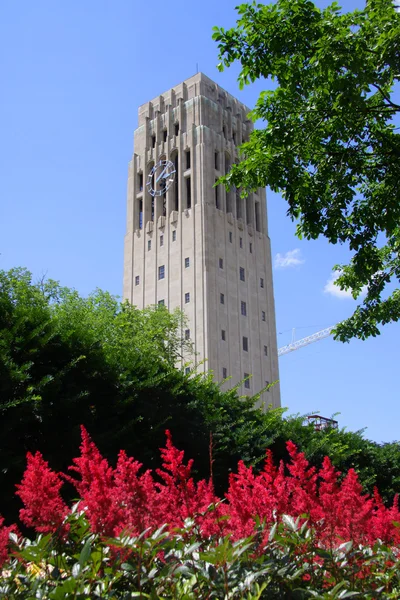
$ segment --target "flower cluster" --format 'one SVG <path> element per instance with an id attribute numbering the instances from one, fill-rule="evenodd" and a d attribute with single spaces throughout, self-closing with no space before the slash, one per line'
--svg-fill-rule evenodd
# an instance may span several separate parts
<path id="1" fill-rule="evenodd" d="M 399 545 L 400 532 L 396 524 L 400 519 L 396 497 L 391 508 L 385 508 L 377 490 L 372 498 L 363 494 L 356 472 L 351 469 L 343 478 L 326 456 L 320 471 L 310 466 L 305 457 L 291 441 L 287 445 L 291 462 L 274 466 L 272 454 L 268 450 L 263 470 L 258 473 L 239 461 L 237 473 L 230 475 L 229 487 L 223 502 L 215 494 L 211 480 L 195 482 L 191 474 L 192 462 L 184 463 L 184 453 L 173 446 L 171 434 L 167 431 L 166 447 L 161 450 L 163 465 L 154 475 L 151 471 L 142 471 L 142 465 L 121 450 L 115 469 L 111 467 L 83 428 L 79 458 L 74 459 L 69 475 L 54 473 L 39 452 L 27 455 L 27 466 L 22 482 L 17 487 L 17 493 L 25 506 L 20 512 L 21 521 L 38 532 L 65 535 L 64 519 L 70 510 L 60 495 L 64 479 L 75 485 L 79 498 L 79 508 L 85 512 L 92 531 L 103 536 L 118 536 L 122 531 L 136 536 L 145 530 L 153 531 L 167 522 L 171 531 L 182 526 L 188 517 L 192 518 L 203 536 L 230 535 L 236 540 L 253 534 L 260 520 L 268 526 L 280 521 L 282 514 L 307 519 L 314 531 L 318 542 L 325 547 L 335 548 L 344 541 L 350 540 L 358 544 L 373 544 L 378 538 L 388 545 Z M 9 530 L 0 517 L 0 565 L 5 559 Z"/>

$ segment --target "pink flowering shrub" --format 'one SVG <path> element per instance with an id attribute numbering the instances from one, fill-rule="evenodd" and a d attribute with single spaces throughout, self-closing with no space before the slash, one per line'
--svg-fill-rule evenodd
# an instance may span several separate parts
<path id="1" fill-rule="evenodd" d="M 27 455 L 27 466 L 22 482 L 17 487 L 17 493 L 24 505 L 20 512 L 21 522 L 41 533 L 67 534 L 63 521 L 70 510 L 60 495 L 64 479 L 75 485 L 79 500 L 79 509 L 84 511 L 92 532 L 105 537 L 117 536 L 123 532 L 138 536 L 143 530 L 153 531 L 167 523 L 171 532 L 176 528 L 182 528 L 187 517 L 192 519 L 203 538 L 231 535 L 234 540 L 250 536 L 257 530 L 257 523 L 262 522 L 267 526 L 264 531 L 287 515 L 307 521 L 315 533 L 317 543 L 326 548 L 333 548 L 350 539 L 357 544 L 371 545 L 378 539 L 391 546 L 400 544 L 399 528 L 400 516 L 396 497 L 391 509 L 385 507 L 377 490 L 372 498 L 364 495 L 355 471 L 351 469 L 342 480 L 327 457 L 320 470 L 310 467 L 305 457 L 291 441 L 287 445 L 291 462 L 274 466 L 272 454 L 268 450 L 264 467 L 259 474 L 239 461 L 237 473 L 230 475 L 229 486 L 223 502 L 215 495 L 212 481 L 195 482 L 191 474 L 193 461 L 184 462 L 184 453 L 173 446 L 171 434 L 167 431 L 166 447 L 161 450 L 163 465 L 154 475 L 151 471 L 142 471 L 142 464 L 120 451 L 115 469 L 111 467 L 82 426 L 82 440 L 79 457 L 74 460 L 69 474 L 59 474 L 52 471 L 39 452 Z M 5 561 L 9 529 L 0 518 L 0 563 Z"/>

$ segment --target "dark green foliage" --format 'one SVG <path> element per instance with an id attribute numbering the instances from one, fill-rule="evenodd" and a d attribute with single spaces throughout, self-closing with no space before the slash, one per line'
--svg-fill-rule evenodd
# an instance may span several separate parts
<path id="1" fill-rule="evenodd" d="M 400 136 L 398 130 L 400 105 L 396 100 L 400 75 L 400 13 L 393 0 L 367 0 L 364 9 L 342 14 L 336 2 L 322 11 L 309 0 L 278 0 L 271 4 L 243 4 L 237 7 L 239 17 L 236 27 L 228 30 L 216 27 L 213 37 L 219 44 L 221 70 L 238 60 L 240 64 L 239 83 L 241 87 L 256 80 L 271 80 L 274 84 L 274 90 L 262 92 L 251 115 L 254 121 L 261 119 L 267 126 L 253 132 L 249 141 L 242 146 L 242 159 L 221 182 L 241 189 L 244 195 L 248 190 L 269 185 L 275 192 L 281 192 L 288 204 L 288 215 L 298 222 L 297 236 L 312 240 L 324 235 L 331 244 L 344 243 L 353 254 L 349 265 L 338 265 L 334 268 L 341 273 L 337 283 L 341 289 L 350 289 L 355 299 L 365 287 L 368 295 L 350 318 L 337 326 L 334 337 L 344 342 L 355 336 L 362 339 L 379 334 L 380 326 L 400 319 L 400 289 L 393 289 L 400 278 L 400 193 Z"/>
<path id="2" fill-rule="evenodd" d="M 210 377 L 192 374 L 188 377 L 173 366 L 182 351 L 181 328 L 182 314 L 170 314 L 162 307 L 143 311 L 119 302 L 109 294 L 97 291 L 87 299 L 52 282 L 33 284 L 29 273 L 23 270 L 13 270 L 7 273 L 0 271 L 0 502 L 0 513 L 9 521 L 16 521 L 19 504 L 12 494 L 24 471 L 26 452 L 40 450 L 55 470 L 65 471 L 77 451 L 80 441 L 80 424 L 85 425 L 103 455 L 113 462 L 121 447 L 149 468 L 159 467 L 159 448 L 164 446 L 166 428 L 170 429 L 176 446 L 185 450 L 187 457 L 193 458 L 197 476 L 208 479 L 210 475 L 209 445 L 212 444 L 213 476 L 217 494 L 222 496 L 226 489 L 229 472 L 236 468 L 238 460 L 261 467 L 267 448 L 272 448 L 275 459 L 287 458 L 285 443 L 290 439 L 304 452 L 313 464 L 319 465 L 324 455 L 329 455 L 336 467 L 345 472 L 353 466 L 369 492 L 377 485 L 385 500 L 389 501 L 400 487 L 400 449 L 397 443 L 382 446 L 364 439 L 361 433 L 330 430 L 321 433 L 304 426 L 302 417 L 283 418 L 284 409 L 269 410 L 266 414 L 254 409 L 252 399 L 240 399 L 235 390 L 223 393 Z"/>
<path id="3" fill-rule="evenodd" d="M 183 528 L 170 533 L 163 527 L 151 535 L 144 533 L 137 537 L 123 535 L 116 539 L 105 540 L 90 532 L 83 515 L 76 512 L 68 517 L 69 533 L 62 541 L 55 536 L 40 536 L 31 542 L 11 534 L 14 558 L 4 565 L 0 585 L 0 595 L 10 600 L 18 599 L 47 598 L 56 600 L 94 598 L 112 598 L 121 599 L 138 598 L 182 600 L 215 598 L 238 600 L 293 600 L 297 599 L 398 598 L 400 593 L 399 564 L 397 553 L 378 542 L 374 547 L 353 547 L 352 542 L 342 543 L 336 550 L 321 548 L 315 541 L 312 529 L 284 514 L 282 523 L 265 532 L 262 525 L 255 536 L 234 542 L 229 538 L 204 538 L 189 519 Z"/>

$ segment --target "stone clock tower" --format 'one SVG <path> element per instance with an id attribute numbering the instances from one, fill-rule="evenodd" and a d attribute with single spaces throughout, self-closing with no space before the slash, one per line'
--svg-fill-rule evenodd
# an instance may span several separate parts
<path id="1" fill-rule="evenodd" d="M 187 358 L 195 364 L 204 361 L 199 370 L 213 370 L 215 381 L 231 378 L 222 387 L 232 387 L 251 375 L 241 386 L 239 393 L 254 394 L 279 378 L 270 245 L 267 228 L 266 200 L 265 189 L 260 189 L 243 200 L 235 190 L 226 192 L 224 187 L 214 185 L 218 178 L 229 170 L 232 163 L 239 160 L 237 146 L 248 138 L 253 126 L 247 115 L 250 110 L 203 74 L 199 73 L 140 107 L 138 127 L 134 134 L 134 153 L 129 166 L 127 209 L 127 229 L 124 254 L 124 298 L 141 308 L 147 305 L 163 304 L 170 310 L 179 307 L 188 316 L 188 325 L 182 335 L 192 341 L 195 355 Z M 280 406 L 279 383 L 261 395 L 260 404 Z"/>

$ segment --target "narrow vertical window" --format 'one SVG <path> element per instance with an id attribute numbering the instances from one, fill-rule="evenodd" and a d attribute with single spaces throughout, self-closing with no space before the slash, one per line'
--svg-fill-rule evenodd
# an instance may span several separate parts
<path id="1" fill-rule="evenodd" d="M 245 280 L 245 269 L 242 267 L 240 267 L 240 280 L 244 282 Z"/>
<path id="2" fill-rule="evenodd" d="M 139 224 L 139 229 L 142 229 L 143 227 L 143 200 L 139 200 L 139 204 L 138 209 L 139 207 L 139 211 L 138 218 L 139 216 L 139 221 L 138 226 Z"/>
<path id="3" fill-rule="evenodd" d="M 185 374 L 188 375 L 190 374 L 190 367 L 185 367 Z"/>
<path id="4" fill-rule="evenodd" d="M 185 259 L 185 268 L 189 268 L 190 264 L 190 259 L 191 258 L 187 257 Z"/>
<path id="5" fill-rule="evenodd" d="M 214 187 L 215 193 L 215 205 L 218 210 L 220 208 L 219 203 L 219 189 L 218 185 L 215 185 L 215 189 Z M 216 178 L 215 180 L 215 184 L 216 184 L 218 180 Z"/>
<path id="6" fill-rule="evenodd" d="M 259 202 L 255 202 L 255 212 L 256 230 L 259 232 L 261 232 L 261 223 L 260 208 L 260 204 Z"/>
<path id="7" fill-rule="evenodd" d="M 265 380 L 265 385 L 267 388 L 267 390 L 265 391 L 270 392 L 270 388 L 269 385 L 270 387 L 270 382 L 267 380 Z"/>
<path id="8" fill-rule="evenodd" d="M 226 334 L 225 330 L 221 330 L 221 337 L 222 341 L 226 341 Z"/>
<path id="9" fill-rule="evenodd" d="M 186 190 L 187 208 L 190 209 L 191 207 L 191 179 L 192 178 L 188 177 L 186 179 Z"/>
<path id="10" fill-rule="evenodd" d="M 191 155 L 190 150 L 188 150 L 185 152 L 186 158 L 186 169 L 190 169 L 191 167 Z"/>
<path id="11" fill-rule="evenodd" d="M 266 319 L 266 312 L 264 311 L 262 311 L 262 321 L 264 321 L 265 323 Z"/>
<path id="12" fill-rule="evenodd" d="M 268 349 L 267 345 L 264 345 L 264 356 L 268 356 Z"/>
<path id="13" fill-rule="evenodd" d="M 217 150 L 214 154 L 214 162 L 215 168 L 217 171 L 219 167 L 218 154 Z"/>
<path id="14" fill-rule="evenodd" d="M 176 137 L 179 133 L 179 123 L 175 123 L 174 126 L 174 131 Z"/>
<path id="15" fill-rule="evenodd" d="M 247 352 L 248 350 L 248 337 L 244 336 L 243 335 L 242 344 L 243 346 L 243 350 Z"/>
<path id="16" fill-rule="evenodd" d="M 244 373 L 244 380 L 245 378 L 244 386 L 246 389 L 250 389 L 250 386 L 249 373 Z"/>
<path id="17" fill-rule="evenodd" d="M 231 231 L 229 231 L 229 242 L 232 243 L 233 239 L 233 235 Z"/>
<path id="18" fill-rule="evenodd" d="M 186 304 L 190 302 L 190 293 L 185 293 L 185 302 Z"/>
<path id="19" fill-rule="evenodd" d="M 240 237 L 240 248 L 243 248 L 243 239 L 244 238 Z"/>
<path id="20" fill-rule="evenodd" d="M 222 293 L 220 293 L 220 304 L 224 304 L 224 294 Z"/>
<path id="21" fill-rule="evenodd" d="M 239 191 L 237 189 L 236 194 L 236 215 L 237 219 L 238 219 L 242 217 L 242 209 L 241 211 L 242 202 L 241 200 Z"/>
<path id="22" fill-rule="evenodd" d="M 151 240 L 148 240 L 147 244 L 147 248 L 149 252 L 151 249 Z"/>
<path id="23" fill-rule="evenodd" d="M 135 286 L 138 286 L 140 282 L 140 278 L 141 277 L 137 276 L 135 278 Z"/>
<path id="24" fill-rule="evenodd" d="M 165 304 L 165 303 L 164 299 L 160 299 L 158 302 L 158 306 L 164 306 Z"/>
<path id="25" fill-rule="evenodd" d="M 160 246 L 163 246 L 164 244 L 164 236 L 162 235 L 160 235 Z"/>
<path id="26" fill-rule="evenodd" d="M 233 143 L 236 145 L 236 131 L 234 130 L 233 129 L 232 134 Z"/>
<path id="27" fill-rule="evenodd" d="M 165 266 L 163 265 L 158 267 L 158 279 L 161 280 L 165 278 Z"/>
<path id="28" fill-rule="evenodd" d="M 228 368 L 224 367 L 222 369 L 222 378 L 225 379 L 227 378 L 227 369 Z"/>
<path id="29" fill-rule="evenodd" d="M 143 173 L 138 173 L 138 185 L 139 191 L 143 191 Z"/>
<path id="30" fill-rule="evenodd" d="M 264 288 L 264 279 L 262 278 L 260 278 L 260 287 L 263 288 Z"/>
<path id="31" fill-rule="evenodd" d="M 151 221 L 154 221 L 155 209 L 155 201 L 153 196 L 152 195 L 151 202 Z"/>
<path id="32" fill-rule="evenodd" d="M 253 251 L 253 247 L 251 241 L 249 244 L 249 250 L 251 254 Z"/>
<path id="33" fill-rule="evenodd" d="M 175 242 L 176 240 L 176 230 L 173 230 L 172 233 L 172 241 Z"/>
<path id="34" fill-rule="evenodd" d="M 179 169 L 178 154 L 176 154 L 174 162 L 175 170 L 176 171 L 175 176 L 174 188 L 175 192 L 174 196 L 175 204 L 175 211 L 179 211 L 179 183 L 178 185 L 179 177 L 178 179 L 179 173 Z"/>
<path id="35" fill-rule="evenodd" d="M 152 147 L 153 148 L 155 148 L 156 142 L 156 137 L 154 134 L 151 139 Z"/>
<path id="36" fill-rule="evenodd" d="M 190 338 L 190 329 L 185 329 L 185 340 L 189 340 Z"/>
<path id="37" fill-rule="evenodd" d="M 241 315 L 243 316 L 247 316 L 247 307 L 246 302 L 242 301 L 241 302 Z"/>
<path id="38" fill-rule="evenodd" d="M 166 142 L 167 140 L 167 129 L 164 129 L 163 132 L 163 141 Z"/>
<path id="39" fill-rule="evenodd" d="M 219 268 L 222 269 L 223 269 L 223 259 L 221 258 L 219 258 Z"/>

